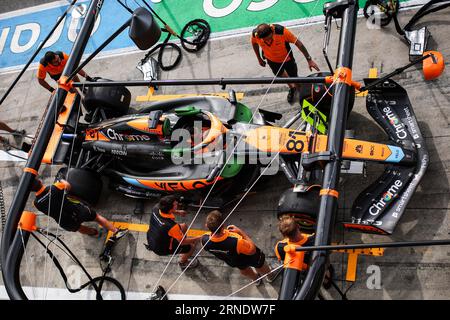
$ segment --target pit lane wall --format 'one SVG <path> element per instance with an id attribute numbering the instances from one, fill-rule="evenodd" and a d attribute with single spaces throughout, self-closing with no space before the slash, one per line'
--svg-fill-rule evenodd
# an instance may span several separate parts
<path id="1" fill-rule="evenodd" d="M 221 38 L 249 32 L 256 24 L 264 22 L 281 22 L 285 25 L 293 25 L 306 24 L 321 21 L 323 16 L 322 12 L 323 4 L 330 0 L 169 0 L 149 0 L 147 1 L 164 20 L 176 31 L 180 33 L 184 25 L 191 20 L 200 18 L 206 20 L 211 26 L 213 38 Z M 67 8 L 69 1 L 56 1 L 41 5 L 0 14 L 0 73 L 4 73 L 19 70 L 28 60 L 59 18 Z M 105 0 L 105 4 L 98 18 L 90 41 L 86 49 L 86 54 L 93 52 L 102 42 L 131 16 L 116 0 Z M 43 50 L 60 50 L 69 52 L 83 21 L 83 12 L 90 0 L 79 0 L 74 8 L 47 43 Z M 125 31 L 103 50 L 102 56 L 111 56 L 137 50 Z M 401 0 L 403 7 L 426 2 L 425 0 L 419 0 L 409 1 Z M 132 10 L 138 6 L 134 0 L 126 2 Z M 37 56 L 31 68 L 36 68 L 41 55 Z M 360 0 L 360 6 L 363 7 L 366 0 Z M 110 23 L 113 16 L 115 23 Z M 139 0 L 138 3 L 144 4 Z"/>

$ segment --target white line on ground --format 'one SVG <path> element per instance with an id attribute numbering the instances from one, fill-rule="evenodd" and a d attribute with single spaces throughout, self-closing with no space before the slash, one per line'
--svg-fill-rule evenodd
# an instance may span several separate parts
<path id="1" fill-rule="evenodd" d="M 30 300 L 36 299 L 41 300 L 45 295 L 48 300 L 95 300 L 96 295 L 94 290 L 83 290 L 77 293 L 70 293 L 67 289 L 57 288 L 51 288 L 37 287 L 33 288 L 28 286 L 23 288 L 25 293 Z M 232 297 L 209 295 L 172 294 L 168 294 L 168 299 L 171 300 L 272 300 L 274 299 L 247 297 Z M 127 300 L 145 300 L 149 298 L 150 294 L 147 292 L 127 292 L 126 295 Z M 120 299 L 120 295 L 118 291 L 104 291 L 101 296 L 105 299 L 113 299 L 117 300 Z M 2 285 L 0 288 L 0 300 L 9 300 L 5 287 Z M 33 292 L 35 293 L 37 297 L 33 297 Z"/>

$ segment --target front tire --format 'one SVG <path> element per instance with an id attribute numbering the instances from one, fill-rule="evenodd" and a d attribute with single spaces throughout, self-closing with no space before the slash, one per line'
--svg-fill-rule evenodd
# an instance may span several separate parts
<path id="1" fill-rule="evenodd" d="M 294 192 L 292 187 L 284 192 L 281 196 L 278 204 L 277 213 L 278 218 L 284 215 L 289 215 L 295 218 L 301 230 L 308 233 L 314 232 L 316 228 L 318 211 L 319 209 L 320 199 L 319 192 L 320 188 L 310 188 L 307 192 L 303 193 Z"/>
<path id="2" fill-rule="evenodd" d="M 131 93 L 125 86 L 114 86 L 110 87 L 88 87 L 83 90 L 84 94 L 83 104 L 88 112 L 93 112 L 97 108 L 103 108 L 108 117 L 109 118 L 121 116 L 127 114 L 128 112 L 131 100 Z M 100 82 L 109 82 L 109 79 L 95 78 L 95 81 Z"/>
<path id="3" fill-rule="evenodd" d="M 70 168 L 67 175 L 67 168 L 61 168 L 56 175 L 56 179 L 65 179 L 70 183 L 71 187 L 68 194 L 80 199 L 90 205 L 95 206 L 98 202 L 100 198 L 103 184 L 100 176 L 97 172 L 90 170 L 86 169 L 74 168 Z"/>

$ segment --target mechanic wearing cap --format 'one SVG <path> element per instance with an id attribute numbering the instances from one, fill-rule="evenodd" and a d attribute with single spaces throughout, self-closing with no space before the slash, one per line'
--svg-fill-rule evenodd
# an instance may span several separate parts
<path id="1" fill-rule="evenodd" d="M 303 54 L 307 60 L 310 71 L 313 69 L 320 71 L 318 67 L 309 54 L 302 42 L 286 28 L 277 24 L 268 24 L 264 23 L 257 26 L 252 33 L 251 42 L 255 53 L 259 63 L 263 68 L 267 63 L 263 60 L 266 59 L 268 64 L 275 76 L 288 77 L 298 77 L 298 69 L 292 51 L 290 47 L 290 43 L 294 43 Z M 287 99 L 290 104 L 293 100 L 296 88 L 300 88 L 300 84 L 288 84 L 289 88 Z M 262 48 L 263 57 L 261 57 L 259 48 Z"/>
<path id="2" fill-rule="evenodd" d="M 60 78 L 69 57 L 65 52 L 59 51 L 54 52 L 49 50 L 40 61 L 37 73 L 37 76 L 39 84 L 52 93 L 55 89 L 51 86 L 48 83 L 45 79 L 48 72 L 48 74 L 53 80 L 58 81 Z M 77 73 L 86 78 L 87 81 L 92 81 L 92 79 L 87 75 L 85 71 L 81 70 Z M 79 77 L 75 76 L 73 81 L 80 82 Z"/>
<path id="3" fill-rule="evenodd" d="M 225 229 L 223 225 L 224 220 L 221 211 L 215 210 L 210 212 L 207 216 L 205 226 L 211 231 L 202 236 L 202 244 L 205 250 L 211 253 L 219 259 L 223 261 L 230 266 L 239 268 L 241 274 L 249 278 L 253 281 L 257 280 L 261 276 L 267 274 L 266 278 L 269 283 L 274 280 L 274 276 L 271 272 L 270 268 L 266 262 L 264 253 L 259 249 L 245 232 L 234 225 L 230 225 Z M 262 283 L 260 278 L 256 283 L 257 287 Z"/>
<path id="4" fill-rule="evenodd" d="M 108 220 L 96 212 L 86 204 L 81 201 L 70 194 L 71 185 L 68 181 L 61 179 L 50 186 L 44 186 L 40 180 L 36 177 L 31 187 L 31 191 L 36 192 L 36 196 L 33 205 L 41 212 L 51 217 L 65 230 L 73 232 L 77 231 L 84 234 L 96 237 L 101 235 L 97 229 L 82 225 L 83 222 L 95 221 L 104 228 L 112 232 L 116 240 L 122 237 L 129 231 L 126 229 L 121 229 L 117 228 Z"/>
<path id="5" fill-rule="evenodd" d="M 191 257 L 195 249 L 197 243 L 201 237 L 190 237 L 186 236 L 183 240 L 184 235 L 187 231 L 187 226 L 185 223 L 179 224 L 175 221 L 175 214 L 184 217 L 187 211 L 178 209 L 180 204 L 177 198 L 173 195 L 169 195 L 161 198 L 158 205 L 153 208 L 150 220 L 150 226 L 147 235 L 148 244 L 146 246 L 147 249 L 161 256 L 174 254 L 176 249 L 176 254 L 181 254 L 179 262 L 179 266 L 183 271 L 189 264 L 188 259 Z M 194 268 L 199 264 L 197 259 L 191 263 L 189 267 Z"/>

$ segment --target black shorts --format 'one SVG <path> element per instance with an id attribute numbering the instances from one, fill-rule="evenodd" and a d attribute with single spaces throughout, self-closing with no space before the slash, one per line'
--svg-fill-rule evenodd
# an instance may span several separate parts
<path id="1" fill-rule="evenodd" d="M 60 78 L 62 74 L 62 73 L 54 75 L 49 74 L 49 75 L 53 80 L 58 81 Z"/>
<path id="2" fill-rule="evenodd" d="M 264 265 L 265 261 L 265 254 L 258 248 L 256 248 L 256 253 L 250 256 L 243 255 L 239 260 L 235 266 L 236 267 L 240 269 L 245 269 L 249 267 L 260 268 Z"/>
<path id="3" fill-rule="evenodd" d="M 183 254 L 189 252 L 191 249 L 192 248 L 190 244 L 188 245 L 181 245 L 176 252 L 178 254 Z M 168 251 L 170 252 L 167 254 L 174 254 L 176 248 L 178 247 L 179 243 L 178 241 L 174 239 L 172 245 L 172 249 Z"/>
<path id="4" fill-rule="evenodd" d="M 64 207 L 64 211 L 61 217 L 60 226 L 65 230 L 74 232 L 78 230 L 83 222 L 88 222 L 96 220 L 96 212 L 88 206 L 76 200 L 69 200 L 67 197 L 65 201 L 70 202 L 70 206 Z"/>
<path id="5" fill-rule="evenodd" d="M 289 77 L 298 77 L 298 70 L 297 65 L 293 57 L 288 61 L 284 62 L 284 64 L 282 63 L 273 62 L 267 59 L 267 62 L 272 71 L 275 76 L 277 76 L 277 72 L 279 71 L 278 76 L 282 76 L 281 75 L 285 70 Z"/>

